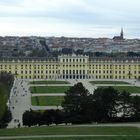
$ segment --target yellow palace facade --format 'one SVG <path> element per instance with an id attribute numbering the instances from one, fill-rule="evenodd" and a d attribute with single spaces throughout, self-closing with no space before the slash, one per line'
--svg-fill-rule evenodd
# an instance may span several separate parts
<path id="1" fill-rule="evenodd" d="M 112 58 L 96 58 L 90 59 L 89 56 L 77 55 L 62 55 L 55 59 L 46 59 L 36 58 L 16 59 L 12 58 L 8 59 L 1 59 L 0 62 L 0 71 L 6 71 L 6 72 L 14 74 L 17 78 L 24 79 L 76 79 L 140 79 L 140 59 L 138 58 L 126 58 L 122 59 Z"/>

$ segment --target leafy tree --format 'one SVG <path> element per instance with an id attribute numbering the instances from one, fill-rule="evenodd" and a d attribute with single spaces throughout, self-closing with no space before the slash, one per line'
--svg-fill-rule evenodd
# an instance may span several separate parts
<path id="1" fill-rule="evenodd" d="M 84 54 L 84 50 L 83 49 L 79 49 L 75 51 L 76 55 L 83 55 Z"/>
<path id="2" fill-rule="evenodd" d="M 99 88 L 94 91 L 93 98 L 93 111 L 94 121 L 101 122 L 105 122 L 110 120 L 117 116 L 117 112 L 118 100 L 119 95 L 118 91 L 111 87 L 106 87 L 108 88 Z"/>
<path id="3" fill-rule="evenodd" d="M 1 99 L 0 104 L 0 121 L 3 117 L 5 112 L 6 112 L 6 107 L 7 109 L 6 105 L 7 106 L 6 104 L 8 99 L 8 91 L 7 91 L 5 86 L 1 84 L 0 87 L 0 101 Z"/>
<path id="4" fill-rule="evenodd" d="M 4 85 L 6 88 L 7 90 L 8 88 L 8 93 L 10 96 L 10 91 L 13 85 L 14 80 L 14 76 L 13 75 L 6 72 L 2 72 L 4 71 L 0 72 L 0 83 Z"/>
<path id="5" fill-rule="evenodd" d="M 29 127 L 32 126 L 39 124 L 40 120 L 40 116 L 39 112 L 36 112 L 31 110 L 29 111 L 24 112 L 23 116 L 22 120 L 23 118 L 23 125 L 25 125 Z"/>
<path id="6" fill-rule="evenodd" d="M 4 113 L 3 117 L 0 121 L 0 128 L 4 128 L 8 126 L 8 123 L 12 120 L 12 116 L 11 112 L 7 107 Z"/>
<path id="7" fill-rule="evenodd" d="M 67 91 L 66 92 L 66 96 L 64 98 L 64 102 L 62 104 L 63 107 L 65 112 L 66 113 L 73 117 L 79 116 L 80 115 L 85 117 L 89 116 L 88 113 L 90 109 L 89 108 L 89 104 L 91 103 L 90 98 L 91 100 L 90 95 L 90 94 L 88 90 L 86 89 L 85 88 L 82 83 L 78 83 L 76 84 Z"/>
<path id="8" fill-rule="evenodd" d="M 131 115 L 132 110 L 131 109 L 131 97 L 129 92 L 124 91 L 120 93 L 119 98 L 119 111 L 122 115 L 123 118 L 128 117 L 132 116 Z"/>
<path id="9" fill-rule="evenodd" d="M 72 54 L 73 51 L 72 48 L 62 48 L 62 54 Z"/>
<path id="10" fill-rule="evenodd" d="M 33 57 L 46 57 L 48 54 L 45 48 L 40 49 L 36 48 L 34 49 L 33 49 L 31 54 L 28 56 Z"/>
<path id="11" fill-rule="evenodd" d="M 9 124 L 7 123 L 10 122 L 12 118 L 11 113 L 8 109 L 7 105 L 8 99 L 10 95 L 10 91 L 12 87 L 14 79 L 14 77 L 12 75 L 5 72 L 0 72 L 0 127 L 5 127 Z"/>
<path id="12" fill-rule="evenodd" d="M 136 121 L 140 121 L 140 96 L 136 96 L 132 97 L 132 111 L 133 115 L 132 116 Z"/>

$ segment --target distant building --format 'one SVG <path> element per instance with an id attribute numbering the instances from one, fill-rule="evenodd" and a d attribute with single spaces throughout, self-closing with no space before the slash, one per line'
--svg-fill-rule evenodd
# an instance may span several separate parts
<path id="1" fill-rule="evenodd" d="M 121 28 L 120 36 L 114 36 L 113 39 L 115 41 L 119 41 L 124 40 L 124 37 L 123 28 Z"/>
<path id="2" fill-rule="evenodd" d="M 73 55 L 62 55 L 57 57 L 59 58 L 44 59 L 46 58 L 24 58 L 26 59 L 20 58 L 10 58 L 0 59 L 0 71 L 5 71 L 14 74 L 17 78 L 26 79 L 140 79 L 140 58 L 92 58 L 92 59 L 87 56 L 81 55 L 77 55 L 71 54 Z"/>

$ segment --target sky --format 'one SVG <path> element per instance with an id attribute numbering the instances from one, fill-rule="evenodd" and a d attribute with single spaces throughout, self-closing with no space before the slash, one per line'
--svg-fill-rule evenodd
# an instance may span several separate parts
<path id="1" fill-rule="evenodd" d="M 119 35 L 122 26 L 124 31 L 125 38 L 140 38 L 140 0 L 0 0 L 0 36 L 55 36 L 78 37 L 107 37 L 111 38 L 116 35 Z"/>

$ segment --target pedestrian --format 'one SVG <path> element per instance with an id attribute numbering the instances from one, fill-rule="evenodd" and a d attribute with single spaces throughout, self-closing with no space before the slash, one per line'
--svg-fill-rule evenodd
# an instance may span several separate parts
<path id="1" fill-rule="evenodd" d="M 21 126 L 21 124 L 19 122 L 17 126 L 19 129 Z"/>

